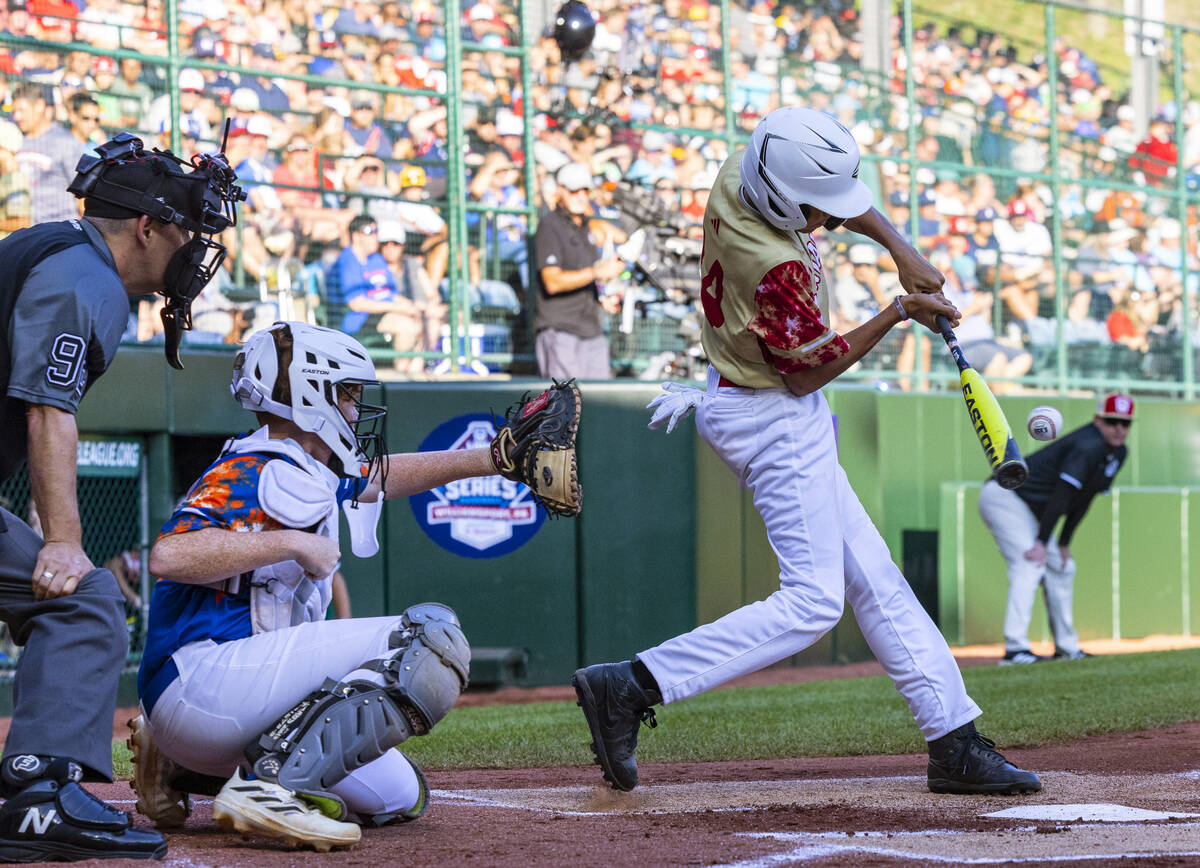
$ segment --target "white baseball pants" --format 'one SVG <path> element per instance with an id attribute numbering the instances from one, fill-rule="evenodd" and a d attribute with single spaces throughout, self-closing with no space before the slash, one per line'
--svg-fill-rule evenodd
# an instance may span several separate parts
<path id="1" fill-rule="evenodd" d="M 905 700 L 927 741 L 940 737 L 979 716 L 981 711 L 966 692 L 959 669 L 944 639 L 920 605 L 838 465 L 831 414 L 822 393 L 796 397 L 783 388 L 758 390 L 717 386 L 718 374 L 710 367 L 708 391 L 696 414 L 699 433 L 752 493 L 780 567 L 780 589 L 767 597 L 637 655 L 654 675 L 666 703 L 695 695 L 733 678 L 764 668 L 808 647 L 837 624 L 847 600 L 870 647 Z"/>
<path id="2" fill-rule="evenodd" d="M 162 693 L 147 719 L 156 744 L 167 757 L 193 771 L 228 778 L 244 760 L 244 750 L 284 713 L 328 679 L 342 680 L 364 663 L 389 654 L 388 638 L 400 623 L 396 616 L 312 622 L 220 644 L 207 640 L 189 644 L 172 654 L 180 674 Z M 418 802 L 419 784 L 411 763 L 396 749 L 355 771 L 331 788 L 356 814 L 380 814 L 411 809 Z"/>
<path id="3" fill-rule="evenodd" d="M 1042 585 L 1052 633 L 1057 651 L 1073 653 L 1079 650 L 1078 635 L 1073 625 L 1073 583 L 1076 567 L 1074 559 L 1064 562 L 1057 541 L 1053 535 L 1047 545 L 1047 561 L 1043 566 L 1027 560 L 1024 555 L 1037 541 L 1039 521 L 1025 501 L 1014 492 L 1003 488 L 991 479 L 982 488 L 979 499 L 979 511 L 1008 565 L 1009 590 L 1004 624 L 1005 652 L 1030 649 L 1029 630 L 1038 585 Z"/>

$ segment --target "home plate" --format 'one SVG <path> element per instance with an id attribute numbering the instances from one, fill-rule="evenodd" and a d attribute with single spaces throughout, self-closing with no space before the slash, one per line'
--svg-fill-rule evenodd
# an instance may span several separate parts
<path id="1" fill-rule="evenodd" d="M 987 817 L 1058 821 L 1111 822 L 1133 822 L 1200 817 L 1200 813 L 1166 812 L 1142 809 L 1111 803 L 1092 804 L 1031 804 L 983 814 Z"/>

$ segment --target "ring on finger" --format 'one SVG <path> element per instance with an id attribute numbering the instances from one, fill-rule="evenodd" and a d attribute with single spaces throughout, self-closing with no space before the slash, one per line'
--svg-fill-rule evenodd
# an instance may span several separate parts
<path id="1" fill-rule="evenodd" d="M 44 570 L 41 574 L 41 578 L 46 579 L 52 579 L 56 575 L 52 571 Z"/>

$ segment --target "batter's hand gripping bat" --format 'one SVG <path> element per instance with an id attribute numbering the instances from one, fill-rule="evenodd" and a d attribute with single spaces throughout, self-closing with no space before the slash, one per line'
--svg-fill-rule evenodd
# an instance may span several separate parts
<path id="1" fill-rule="evenodd" d="M 969 417 L 997 482 L 1005 489 L 1015 489 L 1024 484 L 1028 475 L 1028 467 L 1021 455 L 1005 416 L 993 394 L 982 377 L 966 360 L 948 320 L 939 314 L 936 322 L 960 372 L 960 382 Z"/>

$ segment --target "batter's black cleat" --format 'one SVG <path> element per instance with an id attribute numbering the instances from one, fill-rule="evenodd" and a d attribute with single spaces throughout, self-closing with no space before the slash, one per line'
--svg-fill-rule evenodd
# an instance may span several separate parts
<path id="1" fill-rule="evenodd" d="M 631 662 L 600 664 L 578 670 L 574 673 L 572 683 L 592 734 L 591 748 L 604 773 L 604 777 L 615 789 L 630 791 L 639 783 L 635 755 L 639 726 L 643 721 L 652 728 L 658 725 L 651 706 L 662 701 L 656 691 L 647 691 L 638 684 L 633 674 Z"/>
<path id="2" fill-rule="evenodd" d="M 939 793 L 1008 795 L 1038 792 L 1043 788 L 1036 773 L 1017 768 L 995 749 L 995 742 L 979 733 L 971 722 L 929 743 L 928 787 L 931 792 Z"/>
<path id="3" fill-rule="evenodd" d="M 160 859 L 167 853 L 167 843 L 160 833 L 131 827 L 129 815 L 110 806 L 95 797 L 74 781 L 63 782 L 47 779 L 33 783 L 0 806 L 0 862 L 74 861 L 113 858 L 136 859 Z"/>

